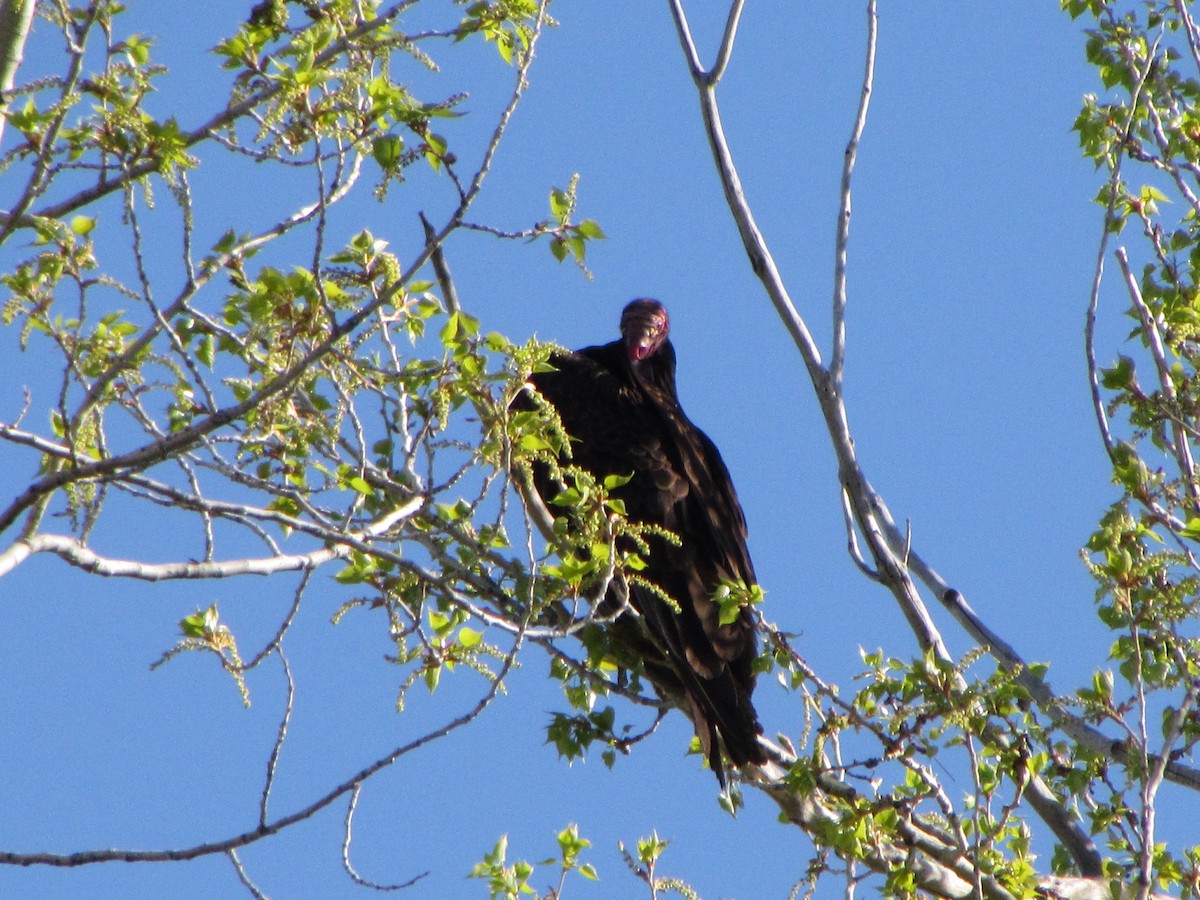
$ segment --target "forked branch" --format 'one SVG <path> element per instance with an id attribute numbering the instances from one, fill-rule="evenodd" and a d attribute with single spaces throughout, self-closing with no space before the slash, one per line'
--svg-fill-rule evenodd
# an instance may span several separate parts
<path id="1" fill-rule="evenodd" d="M 729 208 L 737 225 L 752 266 L 805 361 L 839 464 L 839 475 L 846 507 L 852 554 L 858 546 L 857 533 L 871 553 L 873 566 L 855 552 L 856 564 L 891 591 L 922 648 L 947 661 L 950 655 L 919 594 L 913 571 L 914 564 L 927 585 L 962 621 L 965 602 L 912 549 L 911 535 L 900 531 L 884 502 L 871 485 L 858 463 L 842 395 L 842 377 L 845 353 L 846 272 L 851 206 L 851 183 L 859 143 L 864 132 L 872 87 L 877 37 L 876 0 L 868 0 L 866 60 L 858 113 L 845 153 L 836 236 L 833 311 L 834 333 L 830 364 L 827 368 L 809 329 L 793 303 L 747 201 L 721 123 L 716 90 L 731 54 L 742 4 L 733 2 L 716 65 L 706 71 L 700 62 L 681 0 L 668 0 L 678 33 L 700 101 L 706 133 Z M 1047 787 L 1035 778 L 1027 795 L 1035 809 L 1070 850 L 1083 874 L 1098 874 L 1100 858 L 1093 843 Z M 955 897 L 962 886 L 955 881 L 971 876 L 944 870 L 934 869 L 919 876 L 929 891 Z M 1003 666 L 1025 669 L 1006 643 L 998 642 L 1008 653 L 993 653 Z M 1040 693 L 1034 695 L 1061 718 L 1061 707 L 1039 680 Z M 803 824 L 803 810 L 792 817 Z M 987 888 L 988 895 L 1003 895 Z M 782 806 L 787 798 L 775 798 Z"/>

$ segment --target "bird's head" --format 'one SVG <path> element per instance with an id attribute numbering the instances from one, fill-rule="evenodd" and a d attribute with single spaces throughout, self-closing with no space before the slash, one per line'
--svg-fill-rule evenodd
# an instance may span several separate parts
<path id="1" fill-rule="evenodd" d="M 657 300 L 646 298 L 632 300 L 625 308 L 621 318 L 621 332 L 630 362 L 639 362 L 654 356 L 666 342 L 669 334 L 669 318 L 666 308 Z"/>

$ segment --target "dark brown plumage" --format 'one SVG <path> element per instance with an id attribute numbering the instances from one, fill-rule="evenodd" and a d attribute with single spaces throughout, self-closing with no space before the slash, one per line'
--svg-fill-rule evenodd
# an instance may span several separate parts
<path id="1" fill-rule="evenodd" d="M 632 585 L 630 603 L 645 625 L 640 630 L 630 616 L 614 623 L 613 638 L 639 656 L 657 690 L 686 708 L 712 768 L 724 787 L 720 745 L 736 766 L 766 762 L 757 738 L 762 730 L 750 698 L 756 680 L 751 668 L 757 649 L 755 626 L 746 608 L 732 624 L 721 625 L 713 594 L 724 580 L 755 586 L 756 578 L 746 545 L 746 522 L 726 467 L 712 441 L 689 421 L 679 405 L 675 385 L 675 352 L 668 338 L 669 322 L 666 310 L 657 300 L 633 300 L 621 314 L 621 340 L 551 357 L 552 372 L 537 373 L 529 380 L 558 413 L 571 442 L 571 462 L 600 479 L 609 475 L 634 476 L 610 494 L 624 502 L 628 519 L 661 526 L 681 538 L 680 546 L 653 536 L 643 574 L 678 604 L 678 612 L 648 588 Z M 534 475 L 538 492 L 548 503 L 560 488 L 543 468 Z"/>

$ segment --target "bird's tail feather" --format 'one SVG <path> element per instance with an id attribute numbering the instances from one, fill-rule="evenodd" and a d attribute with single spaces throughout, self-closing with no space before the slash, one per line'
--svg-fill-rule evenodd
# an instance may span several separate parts
<path id="1" fill-rule="evenodd" d="M 695 675 L 686 679 L 685 688 L 688 709 L 704 752 L 723 787 L 724 781 L 721 763 L 721 746 L 732 763 L 739 767 L 747 764 L 762 765 L 767 760 L 759 739 L 762 729 L 746 691 L 739 686 L 730 671 L 726 670 L 713 679 L 706 679 Z"/>

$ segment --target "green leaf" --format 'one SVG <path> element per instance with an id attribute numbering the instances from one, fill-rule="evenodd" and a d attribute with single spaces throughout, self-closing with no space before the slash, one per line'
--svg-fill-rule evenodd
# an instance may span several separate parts
<path id="1" fill-rule="evenodd" d="M 435 171 L 440 171 L 442 160 L 445 158 L 448 146 L 446 140 L 441 136 L 432 132 L 428 132 L 425 136 L 426 148 L 424 152 L 427 161 Z"/>
<path id="2" fill-rule="evenodd" d="M 571 204 L 569 196 L 564 192 L 557 188 L 553 188 L 550 194 L 550 207 L 551 215 L 560 222 L 564 221 L 570 212 Z"/>
<path id="3" fill-rule="evenodd" d="M 1152 201 L 1171 203 L 1170 198 L 1158 189 L 1150 185 L 1146 185 L 1141 188 L 1140 194 L 1140 198 L 1144 203 L 1148 203 Z"/>
<path id="4" fill-rule="evenodd" d="M 95 228 L 97 220 L 96 217 L 90 217 L 82 215 L 77 215 L 70 220 L 70 227 L 73 232 L 80 236 L 86 236 Z"/>
<path id="5" fill-rule="evenodd" d="M 497 50 L 506 64 L 512 65 L 512 40 L 506 36 L 500 36 L 496 41 Z"/>
<path id="6" fill-rule="evenodd" d="M 639 839 L 637 844 L 639 861 L 646 865 L 656 862 L 670 842 L 660 838 L 655 830 L 651 836 Z"/>
<path id="7" fill-rule="evenodd" d="M 373 494 L 373 488 L 366 480 L 359 476 L 354 476 L 346 480 L 346 485 L 351 488 L 364 495 L 369 495 Z"/>
<path id="8" fill-rule="evenodd" d="M 588 239 L 605 239 L 606 236 L 598 224 L 593 220 L 587 219 L 579 223 L 578 230 L 581 236 Z"/>
<path id="9" fill-rule="evenodd" d="M 577 825 L 572 824 L 557 835 L 557 839 L 564 864 L 568 866 L 575 866 L 578 855 L 585 849 L 591 846 L 591 842 L 579 836 Z"/>
<path id="10" fill-rule="evenodd" d="M 363 582 L 363 573 L 359 568 L 353 565 L 349 565 L 344 568 L 334 575 L 334 580 L 340 584 L 356 584 Z"/>
<path id="11" fill-rule="evenodd" d="M 553 446 L 546 440 L 540 436 L 529 434 L 525 434 L 521 436 L 519 445 L 522 449 L 531 452 L 535 452 L 547 450 L 553 450 Z"/>
<path id="12" fill-rule="evenodd" d="M 441 668 L 436 666 L 425 669 L 423 677 L 428 690 L 431 694 L 436 690 L 440 681 Z"/>
<path id="13" fill-rule="evenodd" d="M 453 312 L 448 318 L 446 323 L 439 333 L 439 338 L 443 344 L 448 344 L 454 341 L 459 332 L 460 316 L 459 312 Z"/>
<path id="14" fill-rule="evenodd" d="M 134 65 L 145 65 L 149 58 L 149 49 L 152 43 L 152 39 L 148 39 L 140 35 L 133 34 L 113 49 L 125 52 Z"/>
<path id="15" fill-rule="evenodd" d="M 207 334 L 202 339 L 197 346 L 196 353 L 198 360 L 211 370 L 213 367 L 215 356 L 216 341 L 215 336 L 211 334 Z"/>
<path id="16" fill-rule="evenodd" d="M 714 601 L 719 604 L 719 624 L 724 625 L 731 624 L 738 619 L 742 608 L 761 603 L 764 598 L 764 593 L 760 585 L 747 586 L 739 581 L 723 580 L 719 585 L 713 596 Z"/>
<path id="17" fill-rule="evenodd" d="M 552 499 L 551 504 L 566 507 L 575 507 L 580 505 L 583 499 L 582 494 L 575 488 L 565 488 Z"/>
<path id="18" fill-rule="evenodd" d="M 1110 390 L 1122 390 L 1130 388 L 1134 383 L 1135 363 L 1129 356 L 1121 355 L 1113 367 L 1101 370 L 1101 382 L 1104 388 Z"/>
<path id="19" fill-rule="evenodd" d="M 205 610 L 199 610 L 191 616 L 186 617 L 179 622 L 180 628 L 185 637 L 199 639 L 208 639 L 222 629 L 216 604 L 215 603 Z"/>
<path id="20" fill-rule="evenodd" d="M 378 136 L 372 143 L 372 156 L 384 171 L 391 171 L 397 168 L 404 150 L 404 142 L 401 136 L 393 134 Z"/>
<path id="21" fill-rule="evenodd" d="M 496 332 L 489 332 L 484 339 L 484 343 L 488 350 L 499 353 L 510 353 L 513 348 L 512 343 L 504 336 Z"/>
<path id="22" fill-rule="evenodd" d="M 186 617 L 180 621 L 179 625 L 182 632 L 186 637 L 195 638 L 199 638 L 203 636 L 203 615 L 198 611 L 196 614 Z"/>

